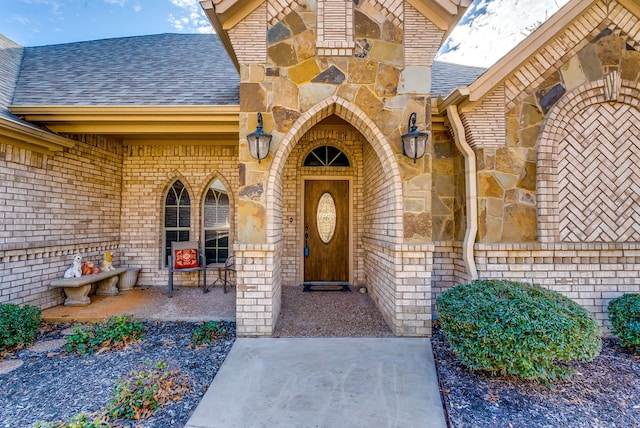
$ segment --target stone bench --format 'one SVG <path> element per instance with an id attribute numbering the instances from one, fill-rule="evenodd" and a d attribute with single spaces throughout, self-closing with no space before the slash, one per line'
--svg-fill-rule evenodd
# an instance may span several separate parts
<path id="1" fill-rule="evenodd" d="M 63 288 L 66 298 L 64 304 L 66 306 L 85 306 L 91 303 L 89 295 L 96 286 L 96 295 L 105 295 L 110 296 L 117 295 L 119 291 L 117 286 L 119 278 L 132 270 L 123 266 L 110 271 L 105 271 L 95 274 L 84 275 L 80 277 L 55 279 L 49 286 L 54 287 Z"/>

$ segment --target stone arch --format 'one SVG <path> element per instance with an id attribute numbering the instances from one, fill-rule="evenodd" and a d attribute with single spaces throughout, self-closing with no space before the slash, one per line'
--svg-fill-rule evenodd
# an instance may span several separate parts
<path id="1" fill-rule="evenodd" d="M 627 136 L 640 134 L 640 128 L 636 122 L 630 119 L 629 115 L 640 118 L 640 84 L 622 79 L 613 94 L 607 78 L 589 83 L 575 89 L 553 106 L 543 124 L 543 128 L 538 141 L 537 185 L 538 221 L 539 238 L 541 242 L 550 243 L 566 240 L 572 242 L 607 241 L 602 237 L 611 236 L 610 241 L 638 240 L 640 224 L 618 224 L 619 231 L 612 230 L 598 237 L 592 226 L 581 222 L 579 212 L 582 204 L 594 203 L 603 197 L 620 209 L 629 208 L 629 203 L 622 203 L 621 193 L 627 194 L 633 190 L 626 188 L 640 173 L 634 165 L 631 172 L 634 177 L 620 177 L 616 190 L 609 195 L 606 183 L 602 188 L 593 180 L 603 178 L 614 184 L 615 178 L 607 177 L 606 170 L 592 171 L 603 161 L 599 160 L 609 152 L 601 154 L 582 152 L 576 149 L 573 162 L 579 162 L 580 168 L 571 168 L 572 177 L 567 175 L 568 168 L 561 168 L 559 148 L 581 139 L 581 132 L 590 133 L 595 129 L 610 140 L 623 141 L 618 150 L 628 156 L 610 156 L 628 165 L 637 164 L 629 154 L 640 152 L 640 139 Z M 568 224 L 572 220 L 580 233 L 570 236 Z M 606 211 L 599 220 L 604 227 L 611 227 Z M 604 144 L 590 144 L 589 149 L 608 150 Z M 636 214 L 631 215 L 636 221 L 640 220 L 640 208 L 635 207 Z M 588 112 L 590 116 L 588 121 L 578 120 L 582 115 Z M 632 132 L 619 136 L 629 127 L 633 127 Z M 613 207 L 610 212 L 611 217 L 617 216 Z M 622 230 L 631 227 L 631 234 Z M 588 192 L 594 195 L 593 201 Z M 632 200 L 632 205 L 639 205 Z M 602 123 L 611 125 L 606 127 Z"/>
<path id="2" fill-rule="evenodd" d="M 276 244 L 280 229 L 279 221 L 282 208 L 282 177 L 287 160 L 293 148 L 306 132 L 322 120 L 333 114 L 340 117 L 349 123 L 362 134 L 369 143 L 377 155 L 388 183 L 395 209 L 395 217 L 402 220 L 402 189 L 399 166 L 395 161 L 396 157 L 385 137 L 377 126 L 363 111 L 353 104 L 337 96 L 333 96 L 319 103 L 300 116 L 280 143 L 274 155 L 267 182 L 266 196 L 267 206 L 267 244 Z M 391 236 L 395 243 L 400 244 L 403 232 L 401 223 Z"/>

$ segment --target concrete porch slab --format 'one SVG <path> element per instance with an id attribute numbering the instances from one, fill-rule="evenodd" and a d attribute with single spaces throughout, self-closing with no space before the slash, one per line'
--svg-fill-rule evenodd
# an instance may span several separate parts
<path id="1" fill-rule="evenodd" d="M 42 319 L 46 322 L 95 322 L 107 319 L 111 316 L 129 314 L 140 320 L 183 321 L 197 322 L 215 320 L 235 321 L 235 287 L 225 294 L 221 287 L 210 287 L 208 293 L 203 294 L 201 288 L 189 287 L 175 288 L 173 298 L 168 298 L 166 287 L 146 287 L 122 291 L 116 296 L 91 296 L 91 304 L 83 307 L 73 307 L 61 305 L 47 309 L 42 312 Z"/>
<path id="2" fill-rule="evenodd" d="M 411 428 L 446 427 L 430 341 L 423 338 L 297 338 L 285 339 L 263 338 L 258 339 L 242 338 L 237 340 L 203 399 L 188 422 L 185 428 L 248 427 L 394 427 Z"/>

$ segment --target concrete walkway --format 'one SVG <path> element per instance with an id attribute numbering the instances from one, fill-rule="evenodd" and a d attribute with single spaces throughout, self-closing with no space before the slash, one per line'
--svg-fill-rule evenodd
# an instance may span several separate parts
<path id="1" fill-rule="evenodd" d="M 429 428 L 446 426 L 430 343 L 429 339 L 409 338 L 275 338 L 252 339 L 244 338 L 237 340 L 203 399 L 188 422 L 185 428 L 242 427 L 329 427 L 334 428 L 367 427 Z"/>

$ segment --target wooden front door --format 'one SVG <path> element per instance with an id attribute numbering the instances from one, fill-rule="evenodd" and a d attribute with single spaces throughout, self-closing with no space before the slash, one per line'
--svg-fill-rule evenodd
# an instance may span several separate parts
<path id="1" fill-rule="evenodd" d="M 349 282 L 349 182 L 344 180 L 336 181 L 319 181 L 305 181 L 304 228 L 305 247 L 304 252 L 304 282 Z"/>

